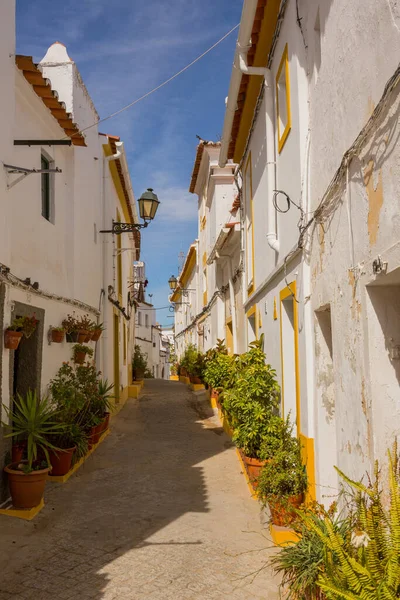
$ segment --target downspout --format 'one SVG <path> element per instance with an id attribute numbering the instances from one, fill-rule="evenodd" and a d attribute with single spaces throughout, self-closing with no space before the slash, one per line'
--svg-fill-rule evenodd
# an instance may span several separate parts
<path id="1" fill-rule="evenodd" d="M 276 189 L 276 171 L 274 117 L 274 99 L 272 74 L 270 69 L 262 67 L 249 67 L 247 64 L 247 54 L 249 47 L 242 47 L 238 45 L 237 50 L 240 71 L 247 75 L 263 76 L 265 87 L 266 123 L 266 152 L 267 174 L 267 211 L 268 231 L 266 235 L 268 244 L 275 252 L 279 252 L 279 244 L 276 225 L 276 215 L 272 201 L 273 195 Z"/>

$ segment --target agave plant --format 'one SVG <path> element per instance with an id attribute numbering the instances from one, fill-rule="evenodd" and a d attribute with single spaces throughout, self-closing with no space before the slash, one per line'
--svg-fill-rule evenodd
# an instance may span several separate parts
<path id="1" fill-rule="evenodd" d="M 60 450 L 49 441 L 51 437 L 62 433 L 65 429 L 65 425 L 57 421 L 57 413 L 48 396 L 38 397 L 35 391 L 29 390 L 24 397 L 18 394 L 14 401 L 14 405 L 12 410 L 8 407 L 3 405 L 10 422 L 2 424 L 11 431 L 5 437 L 14 437 L 20 440 L 26 440 L 27 444 L 27 456 L 28 462 L 25 471 L 32 472 L 34 463 L 38 458 L 40 450 L 44 455 L 48 464 L 50 464 L 48 450 Z"/>

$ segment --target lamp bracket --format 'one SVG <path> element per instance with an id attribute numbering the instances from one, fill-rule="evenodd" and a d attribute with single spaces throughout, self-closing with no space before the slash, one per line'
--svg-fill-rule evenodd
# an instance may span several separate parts
<path id="1" fill-rule="evenodd" d="M 112 228 L 111 230 L 100 230 L 99 234 L 100 233 L 110 233 L 118 235 L 128 232 L 132 233 L 134 231 L 138 229 L 145 228 L 148 226 L 148 222 L 144 222 L 143 224 L 137 223 L 129 223 L 117 222 L 113 221 Z"/>

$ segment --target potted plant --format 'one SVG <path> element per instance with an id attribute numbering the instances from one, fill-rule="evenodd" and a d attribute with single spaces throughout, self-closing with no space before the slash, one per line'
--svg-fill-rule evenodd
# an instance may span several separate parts
<path id="1" fill-rule="evenodd" d="M 66 334 L 66 341 L 70 343 L 74 342 L 78 342 L 78 329 L 77 320 L 74 312 L 72 315 L 68 314 L 66 318 L 62 322 L 62 326 Z"/>
<path id="2" fill-rule="evenodd" d="M 112 407 L 112 399 L 114 396 L 110 393 L 114 388 L 114 383 L 110 384 L 107 379 L 104 380 L 100 379 L 98 383 L 98 398 L 97 403 L 98 409 L 104 420 L 101 433 L 107 430 L 109 426 L 110 415 Z"/>
<path id="3" fill-rule="evenodd" d="M 92 328 L 94 324 L 92 320 L 90 319 L 88 314 L 82 316 L 77 320 L 78 338 L 78 343 L 86 343 L 90 341 L 92 337 Z"/>
<path id="4" fill-rule="evenodd" d="M 2 424 L 11 431 L 5 436 L 27 439 L 27 460 L 9 464 L 4 469 L 8 476 L 8 482 L 13 505 L 15 508 L 28 509 L 36 506 L 42 501 L 45 485 L 49 471 L 49 449 L 56 449 L 50 441 L 50 437 L 63 431 L 65 426 L 57 421 L 57 414 L 49 398 L 44 395 L 40 400 L 35 393 L 29 390 L 24 398 L 18 395 L 14 402 L 13 411 L 3 405 L 9 419 L 10 424 Z"/>
<path id="5" fill-rule="evenodd" d="M 98 323 L 100 324 L 93 324 L 92 329 L 92 338 L 91 336 L 92 341 L 97 342 L 101 336 L 103 331 L 104 331 L 104 327 L 102 323 Z"/>
<path id="6" fill-rule="evenodd" d="M 65 333 L 65 331 L 63 327 L 51 327 L 50 331 L 51 337 L 52 342 L 57 343 L 62 343 L 64 339 Z"/>
<path id="7" fill-rule="evenodd" d="M 132 375 L 134 380 L 141 380 L 144 378 L 147 367 L 147 356 L 142 351 L 139 345 L 135 345 L 134 355 L 132 361 Z"/>
<path id="8" fill-rule="evenodd" d="M 219 340 L 217 342 L 217 347 L 210 350 L 206 353 L 205 359 L 204 380 L 205 382 L 211 390 L 211 397 L 217 401 L 217 404 L 221 409 L 220 394 L 225 389 L 229 389 L 232 383 L 235 371 L 237 357 L 228 355 L 223 341 Z"/>
<path id="9" fill-rule="evenodd" d="M 264 464 L 261 458 L 261 449 L 266 436 L 271 418 L 277 410 L 279 398 L 279 386 L 276 380 L 276 374 L 270 365 L 265 364 L 265 355 L 262 349 L 263 337 L 259 341 L 253 342 L 250 346 L 249 351 L 238 357 L 234 364 L 233 373 L 230 380 L 229 389 L 224 390 L 223 405 L 228 418 L 229 424 L 233 431 L 233 440 L 242 453 L 249 475 L 256 477 L 259 469 Z M 256 467 L 256 471 L 251 470 Z"/>
<path id="10" fill-rule="evenodd" d="M 8 328 L 5 330 L 4 339 L 5 348 L 15 350 L 18 348 L 20 341 L 23 336 L 27 338 L 31 337 L 35 331 L 37 326 L 38 321 L 34 315 L 31 317 L 26 316 L 22 317 L 16 317 Z"/>
<path id="11" fill-rule="evenodd" d="M 75 344 L 73 347 L 73 359 L 75 363 L 79 364 L 83 364 L 85 361 L 86 355 L 90 356 L 89 357 L 93 356 L 93 349 L 88 346 L 81 344 Z"/>
<path id="12" fill-rule="evenodd" d="M 307 489 L 307 479 L 306 468 L 302 462 L 300 441 L 294 437 L 290 437 L 276 449 L 272 460 L 268 461 L 263 468 L 258 478 L 258 485 L 257 490 L 259 499 L 264 505 L 268 503 L 271 514 L 272 524 L 280 526 L 286 526 L 294 520 L 296 514 L 295 509 L 299 508 L 304 500 L 304 495 Z"/>

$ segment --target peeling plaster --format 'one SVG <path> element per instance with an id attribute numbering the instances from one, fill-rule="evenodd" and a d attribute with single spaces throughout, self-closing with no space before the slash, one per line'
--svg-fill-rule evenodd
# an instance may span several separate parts
<path id="1" fill-rule="evenodd" d="M 365 185 L 369 203 L 368 224 L 368 230 L 370 245 L 372 246 L 376 244 L 377 236 L 379 225 L 380 212 L 383 204 L 383 193 L 382 174 L 382 170 L 379 170 L 377 186 L 374 186 L 374 179 L 373 177 L 374 163 L 372 159 L 363 171 L 364 177 L 364 185 Z"/>

